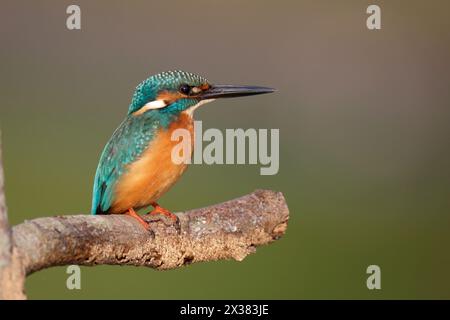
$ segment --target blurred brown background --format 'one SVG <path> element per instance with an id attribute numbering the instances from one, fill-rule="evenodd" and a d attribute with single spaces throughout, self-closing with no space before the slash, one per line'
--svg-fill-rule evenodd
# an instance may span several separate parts
<path id="1" fill-rule="evenodd" d="M 162 205 L 176 211 L 213 204 L 247 193 L 257 188 L 269 188 L 284 192 L 291 211 L 291 220 L 286 237 L 238 263 L 233 261 L 198 264 L 174 271 L 162 272 L 142 268 L 102 266 L 82 269 L 82 289 L 70 291 L 65 286 L 67 275 L 63 267 L 41 271 L 28 278 L 27 289 L 30 298 L 290 298 L 450 298 L 450 254 L 448 248 L 450 241 L 450 61 L 450 2 L 441 1 L 195 1 L 3 1 L 0 13 L 0 91 L 0 126 L 2 131 L 10 221 L 15 225 L 26 219 L 58 214 L 89 213 L 93 175 L 103 146 L 126 113 L 134 87 L 149 75 L 172 69 L 180 69 L 201 74 L 213 82 L 275 86 L 278 93 L 245 99 L 220 101 L 207 105 L 195 114 L 205 128 L 280 128 L 280 170 L 277 176 L 259 176 L 259 166 L 192 166 L 178 184 L 161 201 Z M 382 30 L 370 32 L 366 27 L 366 7 L 377 3 L 382 9 Z M 66 30 L 66 9 L 69 4 L 79 4 L 82 12 L 82 31 Z M 366 267 L 372 264 L 380 265 L 382 273 L 382 291 L 369 291 L 366 287 Z"/>

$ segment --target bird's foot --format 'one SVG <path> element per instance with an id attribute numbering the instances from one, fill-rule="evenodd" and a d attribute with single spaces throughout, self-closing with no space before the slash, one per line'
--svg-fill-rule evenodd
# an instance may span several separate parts
<path id="1" fill-rule="evenodd" d="M 155 202 L 151 203 L 151 204 L 154 208 L 152 211 L 146 214 L 147 215 L 149 216 L 162 215 L 169 218 L 173 223 L 172 224 L 179 233 L 181 230 L 180 221 L 178 217 L 174 214 L 168 210 L 162 207 Z"/>
<path id="2" fill-rule="evenodd" d="M 149 215 L 156 215 L 161 214 L 169 218 L 173 221 L 176 222 L 178 219 L 178 217 L 174 214 L 168 210 L 162 207 L 155 202 L 151 203 L 151 205 L 155 208 L 150 212 L 146 214 Z"/>
<path id="3" fill-rule="evenodd" d="M 137 214 L 133 208 L 130 208 L 124 213 L 132 217 L 138 221 L 147 231 L 151 231 L 151 229 L 149 223 L 145 221 L 142 217 Z"/>

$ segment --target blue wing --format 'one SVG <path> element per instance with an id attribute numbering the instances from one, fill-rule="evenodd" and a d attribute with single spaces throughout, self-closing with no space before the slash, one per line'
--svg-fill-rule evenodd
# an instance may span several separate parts
<path id="1" fill-rule="evenodd" d="M 107 214 L 113 202 L 114 192 L 115 187 L 120 177 L 127 170 L 127 165 L 135 161 L 143 152 L 154 135 L 160 123 L 151 115 L 136 117 L 131 115 L 126 118 L 116 130 L 102 152 L 95 176 L 93 191 L 91 214 Z"/>

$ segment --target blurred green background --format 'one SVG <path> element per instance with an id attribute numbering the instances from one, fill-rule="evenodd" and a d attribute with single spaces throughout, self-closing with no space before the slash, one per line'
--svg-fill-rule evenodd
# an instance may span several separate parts
<path id="1" fill-rule="evenodd" d="M 148 76 L 165 70 L 180 69 L 201 74 L 213 82 L 274 86 L 279 91 L 275 94 L 212 103 L 196 112 L 196 118 L 202 120 L 204 128 L 280 128 L 280 172 L 274 176 L 259 176 L 259 166 L 193 165 L 178 184 L 162 198 L 161 204 L 175 211 L 204 206 L 233 198 L 260 188 L 279 190 L 285 194 L 291 214 L 287 235 L 281 240 L 262 248 L 242 262 L 228 261 L 197 264 L 181 269 L 162 272 L 144 268 L 110 266 L 82 267 L 82 289 L 69 291 L 65 286 L 67 275 L 63 266 L 31 274 L 26 285 L 29 298 L 142 298 L 225 299 L 256 298 L 450 298 L 450 89 L 450 1 L 160 1 L 9 1 L 2 1 L 0 16 L 1 49 L 0 54 L 0 125 L 2 132 L 10 222 L 15 225 L 26 219 L 59 214 L 89 213 L 92 182 L 100 152 L 113 131 L 125 115 L 134 87 Z M 80 5 L 82 12 L 82 31 L 66 30 L 66 7 L 73 3 Z M 382 11 L 382 30 L 370 32 L 366 27 L 366 9 L 369 4 L 379 4 Z M 380 265 L 382 273 L 382 290 L 369 291 L 366 286 L 366 267 L 372 264 Z"/>

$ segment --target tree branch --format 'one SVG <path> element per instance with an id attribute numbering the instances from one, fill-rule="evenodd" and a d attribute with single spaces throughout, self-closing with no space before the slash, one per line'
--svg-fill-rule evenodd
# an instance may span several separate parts
<path id="1" fill-rule="evenodd" d="M 0 299 L 25 299 L 24 286 L 26 275 L 48 267 L 74 264 L 91 266 L 100 264 L 145 266 L 163 270 L 175 268 L 196 262 L 230 259 L 241 260 L 254 251 L 257 246 L 267 244 L 277 239 L 285 233 L 289 216 L 288 208 L 282 193 L 266 190 L 258 190 L 243 197 L 209 207 L 178 213 L 180 224 L 178 228 L 159 217 L 151 217 L 151 231 L 147 231 L 133 218 L 123 215 L 95 216 L 90 215 L 58 216 L 34 219 L 10 228 L 8 222 L 4 191 L 3 168 L 1 158 L 1 142 L 0 144 Z"/>
<path id="2" fill-rule="evenodd" d="M 231 201 L 205 208 L 179 213 L 181 231 L 161 220 L 151 221 L 152 233 L 144 230 L 140 224 L 132 218 L 124 215 L 97 216 L 83 215 L 40 218 L 25 222 L 14 227 L 13 232 L 14 243 L 21 258 L 26 275 L 51 266 L 74 264 L 91 266 L 101 264 L 146 266 L 158 269 L 170 269 L 196 262 L 229 259 L 242 260 L 258 246 L 269 243 L 283 235 L 286 229 L 289 213 L 283 195 L 276 191 L 258 190 L 253 193 Z"/>

